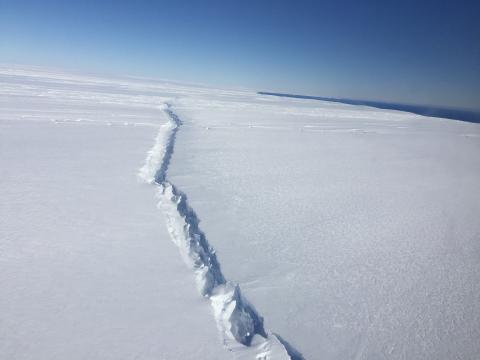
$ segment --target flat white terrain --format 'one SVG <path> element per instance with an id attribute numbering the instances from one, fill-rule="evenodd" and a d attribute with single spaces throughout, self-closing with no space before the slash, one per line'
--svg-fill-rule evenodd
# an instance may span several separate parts
<path id="1" fill-rule="evenodd" d="M 310 359 L 477 359 L 480 349 L 480 290 L 480 144 L 480 125 L 377 109 L 307 100 L 253 96 L 248 99 L 225 99 L 221 101 L 178 101 L 177 112 L 185 123 L 178 135 L 170 172 L 171 181 L 188 194 L 190 203 L 202 219 L 201 226 L 216 249 L 226 276 L 241 284 L 244 294 L 253 302 L 272 328 Z"/>
<path id="2" fill-rule="evenodd" d="M 0 71 L 0 237 L 0 353 L 11 359 L 286 359 L 476 359 L 480 351 L 480 206 L 480 125 L 358 106 L 259 95 L 246 91 L 223 90 L 136 79 L 111 79 L 64 74 L 38 69 L 2 67 Z"/>
<path id="3" fill-rule="evenodd" d="M 136 174 L 153 142 L 158 128 L 166 119 L 159 107 L 162 101 L 122 94 L 122 89 L 108 90 L 94 79 L 74 79 L 56 74 L 29 73 L 20 75 L 1 75 L 0 85 L 0 270 L 0 358 L 21 360 L 110 359 L 229 359 L 228 353 L 222 348 L 210 309 L 195 289 L 195 283 L 171 242 L 155 200 L 153 190 L 137 181 Z"/>

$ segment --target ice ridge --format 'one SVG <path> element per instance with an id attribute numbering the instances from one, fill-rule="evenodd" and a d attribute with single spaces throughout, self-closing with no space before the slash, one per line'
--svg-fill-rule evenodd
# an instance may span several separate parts
<path id="1" fill-rule="evenodd" d="M 159 207 L 165 215 L 168 231 L 173 241 L 177 246 L 184 261 L 194 272 L 198 289 L 202 295 L 210 300 L 214 315 L 225 345 L 229 350 L 239 354 L 243 352 L 237 344 L 252 348 L 245 353 L 255 355 L 255 359 L 303 359 L 298 351 L 289 346 L 285 346 L 285 341 L 272 333 L 267 333 L 264 328 L 263 319 L 242 294 L 239 285 L 228 281 L 222 273 L 221 268 L 214 249 L 209 244 L 204 233 L 199 229 L 199 220 L 193 209 L 188 205 L 187 196 L 166 179 L 168 166 L 172 157 L 177 132 L 182 123 L 179 117 L 174 113 L 170 104 L 166 104 L 161 107 L 167 117 L 167 122 L 161 126 L 154 145 L 148 153 L 144 164 L 138 173 L 138 177 L 144 182 L 156 185 L 159 202 Z"/>

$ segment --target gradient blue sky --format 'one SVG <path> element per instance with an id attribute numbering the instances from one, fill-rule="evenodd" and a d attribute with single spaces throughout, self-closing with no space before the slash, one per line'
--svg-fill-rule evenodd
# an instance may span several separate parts
<path id="1" fill-rule="evenodd" d="M 323 96 L 422 104 L 480 109 L 480 1 L 474 1 L 261 1 L 141 1 L 48 1 L 0 0 L 0 63 L 40 65 L 108 74 L 133 75 L 189 81 L 224 86 L 246 87 L 256 90 L 267 90 Z"/>

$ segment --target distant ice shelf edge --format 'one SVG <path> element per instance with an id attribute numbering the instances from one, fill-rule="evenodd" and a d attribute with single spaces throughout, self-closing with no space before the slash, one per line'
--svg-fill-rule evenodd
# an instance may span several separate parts
<path id="1" fill-rule="evenodd" d="M 158 207 L 162 210 L 165 217 L 168 231 L 172 240 L 178 248 L 183 260 L 194 273 L 199 292 L 210 301 L 218 328 L 221 334 L 224 346 L 230 351 L 242 357 L 247 356 L 255 356 L 256 360 L 281 359 L 303 360 L 303 356 L 282 338 L 264 328 L 263 319 L 241 293 L 240 286 L 229 281 L 223 275 L 213 247 L 209 245 L 205 235 L 199 228 L 199 220 L 192 208 L 188 205 L 187 196 L 166 179 L 167 171 L 174 149 L 175 141 L 177 132 L 182 123 L 178 116 L 173 112 L 171 104 L 164 104 L 159 107 L 167 116 L 166 123 L 161 125 L 153 146 L 147 154 L 144 164 L 138 172 L 138 176 L 141 181 L 156 186 L 156 190 L 159 201 Z"/>
<path id="2" fill-rule="evenodd" d="M 318 100 L 344 104 L 353 105 L 367 106 L 376 108 L 402 111 L 424 116 L 450 119 L 474 123 L 480 123 L 480 112 L 472 110 L 456 108 L 450 108 L 433 106 L 409 104 L 394 103 L 378 101 L 364 100 L 326 97 L 305 95 L 280 93 L 264 91 L 260 91 L 256 94 L 299 99 L 314 100 Z"/>

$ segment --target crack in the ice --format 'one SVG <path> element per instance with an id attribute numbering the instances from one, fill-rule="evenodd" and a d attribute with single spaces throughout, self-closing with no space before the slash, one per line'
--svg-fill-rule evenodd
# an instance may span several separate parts
<path id="1" fill-rule="evenodd" d="M 165 111 L 170 119 L 174 124 L 171 131 L 170 135 L 165 145 L 163 161 L 161 162 L 160 166 L 156 172 L 154 180 L 159 185 L 163 183 L 166 179 L 166 175 L 167 171 L 171 158 L 173 154 L 174 146 L 177 132 L 182 123 L 178 116 L 170 109 L 170 105 L 168 103 Z"/>
<path id="2" fill-rule="evenodd" d="M 170 104 L 166 104 L 164 110 L 168 117 L 168 123 L 162 126 L 156 139 L 156 143 L 147 156 L 145 164 L 139 171 L 139 177 L 145 181 L 157 185 L 160 204 L 166 216 L 168 230 L 173 240 L 179 248 L 184 261 L 194 270 L 200 293 L 210 299 L 218 326 L 224 337 L 224 342 L 227 347 L 234 348 L 233 340 L 245 346 L 251 346 L 256 336 L 261 335 L 262 341 L 256 341 L 256 359 L 269 359 L 275 349 L 277 357 L 282 355 L 294 360 L 303 360 L 303 356 L 288 343 L 276 334 L 266 332 L 263 325 L 263 319 L 254 308 L 242 295 L 239 286 L 226 280 L 222 272 L 214 250 L 209 244 L 204 233 L 199 228 L 199 220 L 196 214 L 187 202 L 187 196 L 166 179 L 167 171 L 174 149 L 174 145 L 177 132 L 182 123 L 180 119 L 172 110 Z"/>

